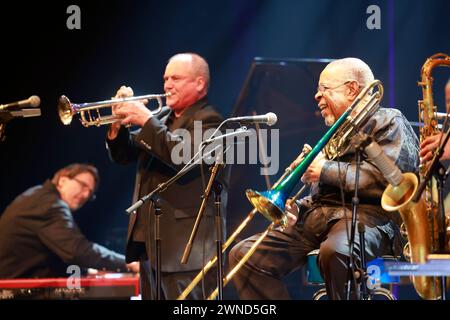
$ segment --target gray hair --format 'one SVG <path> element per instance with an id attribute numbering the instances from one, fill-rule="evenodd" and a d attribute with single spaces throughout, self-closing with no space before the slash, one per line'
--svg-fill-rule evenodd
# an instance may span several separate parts
<path id="1" fill-rule="evenodd" d="M 361 87 L 365 87 L 374 81 L 374 76 L 371 69 L 365 62 L 357 58 L 350 57 L 346 58 L 340 59 L 330 62 L 327 66 L 327 68 L 338 68 L 342 74 L 345 80 L 356 80 Z"/>

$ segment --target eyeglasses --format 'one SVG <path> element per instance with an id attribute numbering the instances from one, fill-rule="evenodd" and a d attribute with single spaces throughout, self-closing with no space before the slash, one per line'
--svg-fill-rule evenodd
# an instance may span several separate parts
<path id="1" fill-rule="evenodd" d="M 74 177 L 75 178 L 70 178 L 73 180 L 77 182 L 81 185 L 83 189 L 87 189 L 89 191 L 90 197 L 90 201 L 91 201 L 95 200 L 96 196 L 94 193 L 94 190 L 89 187 L 85 182 Z"/>
<path id="2" fill-rule="evenodd" d="M 329 87 L 323 84 L 319 84 L 317 88 L 317 91 L 323 93 L 328 90 L 333 90 L 348 84 L 349 83 L 353 81 L 354 80 L 348 80 L 343 83 L 334 87 Z"/>

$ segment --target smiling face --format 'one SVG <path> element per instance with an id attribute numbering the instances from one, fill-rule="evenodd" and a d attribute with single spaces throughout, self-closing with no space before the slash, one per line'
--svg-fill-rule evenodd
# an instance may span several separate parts
<path id="1" fill-rule="evenodd" d="M 327 66 L 322 72 L 320 76 L 318 88 L 315 99 L 318 103 L 319 108 L 327 126 L 333 125 L 338 118 L 342 115 L 351 104 L 358 94 L 359 88 L 358 82 L 352 79 L 348 78 L 348 72 L 345 72 L 341 66 Z"/>
<path id="2" fill-rule="evenodd" d="M 199 70 L 198 62 L 192 55 L 186 54 L 175 55 L 169 62 L 164 73 L 164 89 L 165 93 L 171 93 L 166 99 L 167 105 L 172 108 L 177 116 L 181 114 L 186 109 L 206 95 L 207 86 L 205 76 L 200 73 Z"/>
<path id="3" fill-rule="evenodd" d="M 94 192 L 95 188 L 95 178 L 91 173 L 87 172 L 81 172 L 72 178 L 65 176 L 61 176 L 58 181 L 56 187 L 60 194 L 61 199 L 66 202 L 71 210 L 75 211 L 82 207 L 92 196 Z"/>

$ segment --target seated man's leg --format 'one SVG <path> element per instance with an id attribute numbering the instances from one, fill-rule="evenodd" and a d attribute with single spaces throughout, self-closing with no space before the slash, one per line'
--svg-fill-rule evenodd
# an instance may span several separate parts
<path id="1" fill-rule="evenodd" d="M 306 260 L 306 254 L 315 248 L 313 245 L 301 237 L 301 228 L 298 224 L 293 227 L 287 228 L 284 232 L 276 231 L 271 231 L 259 245 L 256 250 L 250 258 L 235 275 L 233 279 L 236 288 L 241 299 L 290 299 L 289 294 L 287 289 L 282 280 L 282 277 L 303 265 Z M 229 256 L 230 270 L 239 262 L 252 245 L 259 238 L 259 234 L 237 243 L 230 252 Z"/>
<path id="2" fill-rule="evenodd" d="M 349 243 L 347 235 L 347 229 L 344 222 L 347 221 L 349 233 L 351 228 L 351 220 L 340 219 L 332 225 L 325 239 L 320 246 L 320 252 L 318 258 L 318 263 L 326 284 L 327 294 L 330 299 L 346 299 L 345 292 L 348 274 L 347 270 L 349 255 Z M 386 254 L 392 254 L 392 249 L 391 242 L 387 234 L 375 227 L 365 227 L 365 253 L 366 261 L 369 261 L 379 256 Z M 359 239 L 359 235 L 356 229 L 354 249 L 355 257 L 355 262 L 359 262 L 359 254 L 360 250 Z"/>

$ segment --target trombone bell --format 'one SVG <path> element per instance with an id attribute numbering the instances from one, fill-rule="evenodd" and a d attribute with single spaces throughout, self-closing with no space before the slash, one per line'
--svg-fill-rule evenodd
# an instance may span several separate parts
<path id="1" fill-rule="evenodd" d="M 270 221 L 274 222 L 274 224 L 283 227 L 287 227 L 287 219 L 284 213 L 285 209 L 285 204 L 288 196 L 285 192 L 278 190 L 271 190 L 260 192 L 249 189 L 245 191 L 248 199 L 252 204 L 264 217 Z"/>

